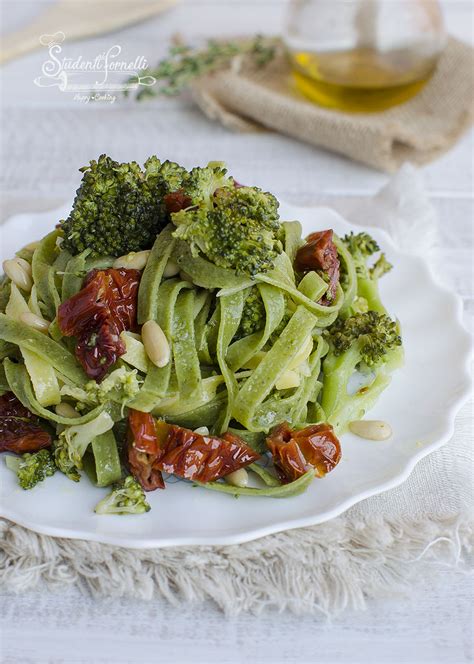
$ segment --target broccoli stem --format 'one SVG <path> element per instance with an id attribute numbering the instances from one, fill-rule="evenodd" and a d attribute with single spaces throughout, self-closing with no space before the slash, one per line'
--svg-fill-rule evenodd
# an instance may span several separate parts
<path id="1" fill-rule="evenodd" d="M 360 355 L 357 342 L 348 351 L 336 357 L 333 352 L 329 353 L 323 362 L 323 382 L 321 406 L 329 420 L 332 413 L 336 411 L 345 400 L 353 398 L 347 393 L 347 386 L 350 378 L 356 370 L 356 366 L 360 361 Z"/>
<path id="2" fill-rule="evenodd" d="M 387 314 L 387 310 L 382 303 L 379 292 L 378 284 L 378 280 L 374 279 L 359 277 L 357 281 L 357 292 L 358 296 L 366 299 L 368 304 L 368 309 L 380 313 Z"/>
<path id="3" fill-rule="evenodd" d="M 361 419 L 367 411 L 371 409 L 383 391 L 391 381 L 391 376 L 383 371 L 380 371 L 370 385 L 363 387 L 353 395 L 348 395 L 339 402 L 338 408 L 329 415 L 328 422 L 332 424 L 337 434 L 340 435 L 346 431 L 351 421 Z"/>

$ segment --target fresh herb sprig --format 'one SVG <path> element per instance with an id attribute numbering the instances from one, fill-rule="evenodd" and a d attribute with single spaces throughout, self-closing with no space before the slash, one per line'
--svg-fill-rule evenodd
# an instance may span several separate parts
<path id="1" fill-rule="evenodd" d="M 208 40 L 205 47 L 201 49 L 195 49 L 186 45 L 175 45 L 170 49 L 168 57 L 163 60 L 154 68 L 150 68 L 140 73 L 140 80 L 149 75 L 156 79 L 156 83 L 151 86 L 140 86 L 136 96 L 137 100 L 157 96 L 176 96 L 188 87 L 191 83 L 204 75 L 229 67 L 234 58 L 246 56 L 255 67 L 263 67 L 274 58 L 278 42 L 277 38 L 257 35 L 249 39 L 225 41 Z M 137 78 L 131 77 L 127 83 L 138 83 Z M 128 89 L 125 94 L 129 93 Z"/>

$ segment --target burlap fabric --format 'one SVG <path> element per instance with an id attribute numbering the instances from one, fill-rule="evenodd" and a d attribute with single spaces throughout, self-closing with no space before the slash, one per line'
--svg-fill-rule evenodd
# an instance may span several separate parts
<path id="1" fill-rule="evenodd" d="M 347 113 L 322 108 L 307 100 L 295 90 L 288 61 L 283 51 L 265 68 L 257 70 L 249 68 L 245 63 L 203 78 L 193 88 L 195 100 L 206 115 L 231 129 L 239 131 L 254 131 L 264 128 L 278 131 L 316 146 L 325 148 L 384 171 L 395 171 L 406 161 L 421 165 L 434 159 L 451 148 L 462 134 L 472 123 L 474 115 L 474 49 L 451 37 L 433 76 L 419 94 L 406 103 L 378 113 Z"/>

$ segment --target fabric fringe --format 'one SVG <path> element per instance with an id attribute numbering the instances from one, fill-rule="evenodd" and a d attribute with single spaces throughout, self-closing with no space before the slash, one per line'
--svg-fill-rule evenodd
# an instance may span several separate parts
<path id="1" fill-rule="evenodd" d="M 50 589 L 59 590 L 66 584 L 76 585 L 95 597 L 132 597 L 144 600 L 161 597 L 173 604 L 212 601 L 226 614 L 235 615 L 244 612 L 258 614 L 267 609 L 300 613 L 318 613 L 330 618 L 347 609 L 364 609 L 368 599 L 403 593 L 419 579 L 438 574 L 447 565 L 470 571 L 469 559 L 474 549 L 474 521 L 466 515 L 441 519 L 426 519 L 410 522 L 405 519 L 389 520 L 379 515 L 362 518 L 345 516 L 317 526 L 284 532 L 241 545 L 204 547 L 178 547 L 165 549 L 133 550 L 91 542 L 54 538 L 35 533 L 5 520 L 0 520 L 0 583 L 8 590 L 22 592 L 44 584 Z"/>

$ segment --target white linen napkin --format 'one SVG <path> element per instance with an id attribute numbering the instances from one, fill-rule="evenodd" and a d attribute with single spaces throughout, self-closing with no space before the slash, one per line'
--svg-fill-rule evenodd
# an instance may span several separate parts
<path id="1" fill-rule="evenodd" d="M 144 599 L 161 596 L 172 602 L 212 600 L 227 613 L 246 611 L 257 613 L 267 608 L 288 609 L 297 612 L 320 612 L 330 616 L 348 607 L 362 608 L 368 599 L 407 589 L 426 575 L 439 573 L 443 565 L 463 565 L 474 544 L 474 524 L 469 512 L 472 502 L 472 404 L 464 407 L 457 419 L 455 434 L 449 444 L 420 461 L 407 481 L 395 489 L 362 501 L 339 517 L 321 525 L 279 533 L 245 544 L 230 546 L 180 547 L 139 551 L 90 542 L 61 539 L 40 535 L 5 520 L 0 520 L 0 582 L 17 591 L 23 591 L 42 583 L 58 588 L 65 584 L 76 584 L 94 594 L 117 596 L 127 595 Z M 434 211 L 424 190 L 418 171 L 406 165 L 375 197 L 357 205 L 344 215 L 353 223 L 383 227 L 403 251 L 418 252 L 431 256 L 432 268 L 437 269 Z"/>

